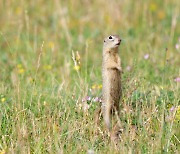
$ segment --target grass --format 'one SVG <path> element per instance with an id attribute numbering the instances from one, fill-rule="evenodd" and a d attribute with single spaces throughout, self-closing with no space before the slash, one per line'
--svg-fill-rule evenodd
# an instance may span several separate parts
<path id="1" fill-rule="evenodd" d="M 9 153 L 87 153 L 87 151 L 97 153 L 180 153 L 180 92 L 178 78 L 180 75 L 179 65 L 180 67 L 180 20 L 179 13 L 180 4 L 178 0 L 160 0 L 132 1 L 102 0 L 94 1 L 82 0 L 78 2 L 73 0 L 67 1 L 44 1 L 40 0 L 22 1 L 0 1 L 0 119 L 0 154 Z M 123 96 L 121 104 L 121 116 L 119 117 L 123 130 L 118 150 L 111 144 L 103 126 L 96 127 L 94 123 L 94 111 L 101 105 L 93 99 L 101 96 L 101 87 L 102 81 L 101 77 L 102 45 L 103 39 L 110 34 L 119 34 L 123 40 L 120 49 L 120 54 L 124 72 L 122 76 L 123 88 Z M 74 61 L 71 57 L 74 53 Z M 91 98 L 84 100 L 88 96 Z"/>

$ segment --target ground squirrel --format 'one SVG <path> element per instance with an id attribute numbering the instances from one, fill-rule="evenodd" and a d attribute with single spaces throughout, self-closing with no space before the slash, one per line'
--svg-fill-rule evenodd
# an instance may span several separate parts
<path id="1" fill-rule="evenodd" d="M 110 35 L 109 37 L 105 38 L 103 48 L 103 53 L 102 72 L 103 87 L 102 90 L 102 107 L 101 109 L 103 113 L 103 116 L 105 124 L 110 132 L 111 128 L 111 114 L 113 114 L 115 112 L 119 114 L 119 104 L 122 93 L 121 86 L 121 75 L 122 71 L 121 64 L 121 60 L 118 54 L 118 48 L 121 42 L 121 40 L 119 36 L 117 35 Z"/>

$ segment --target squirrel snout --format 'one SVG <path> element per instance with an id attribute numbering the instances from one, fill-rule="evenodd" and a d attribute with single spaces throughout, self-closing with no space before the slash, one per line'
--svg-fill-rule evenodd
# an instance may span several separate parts
<path id="1" fill-rule="evenodd" d="M 115 45 L 120 45 L 121 41 L 121 39 L 118 39 L 118 43 Z"/>

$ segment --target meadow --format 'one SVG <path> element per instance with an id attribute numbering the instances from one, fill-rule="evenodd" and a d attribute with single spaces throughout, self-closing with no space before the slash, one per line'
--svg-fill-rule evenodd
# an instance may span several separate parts
<path id="1" fill-rule="evenodd" d="M 162 153 L 180 153 L 180 39 L 180 0 L 141 0 L 137 1 L 125 0 L 53 0 L 49 1 L 37 0 L 26 1 L 20 0 L 0 0 L 0 7 L 0 126 L 0 154 L 11 153 L 107 153 L 111 154 L 114 153 L 153 153 L 157 154 Z M 121 110 L 119 120 L 122 126 L 122 132 L 118 146 L 118 148 L 112 145 L 102 122 L 100 126 L 95 126 L 94 117 L 95 110 L 100 107 L 102 83 L 101 72 L 102 53 L 103 39 L 111 34 L 118 34 L 122 39 L 119 51 L 121 57 L 123 72 L 122 76 L 123 90 L 123 96 L 120 104 Z"/>

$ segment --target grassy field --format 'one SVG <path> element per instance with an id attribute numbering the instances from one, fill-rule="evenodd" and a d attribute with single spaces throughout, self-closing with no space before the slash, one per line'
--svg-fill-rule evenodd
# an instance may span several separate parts
<path id="1" fill-rule="evenodd" d="M 0 7 L 0 119 L 0 154 L 11 153 L 128 153 L 180 153 L 180 46 L 180 0 L 145 0 L 135 1 L 127 0 L 66 0 L 54 0 L 50 1 L 36 0 L 27 1 L 19 0 L 0 0 Z M 119 53 L 122 60 L 123 73 L 122 77 L 123 87 L 123 96 L 121 104 L 121 114 L 119 118 L 123 132 L 117 149 L 111 144 L 102 122 L 97 128 L 94 122 L 94 115 L 95 111 L 100 105 L 100 101 L 102 84 L 101 73 L 102 51 L 103 39 L 110 34 L 119 34 L 122 39 Z"/>

